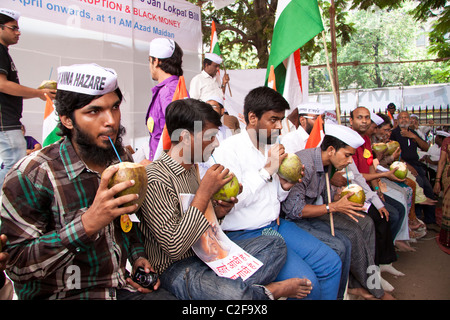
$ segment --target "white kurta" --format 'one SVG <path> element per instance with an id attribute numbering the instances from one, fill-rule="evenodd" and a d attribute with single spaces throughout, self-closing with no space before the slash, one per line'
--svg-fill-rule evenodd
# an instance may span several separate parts
<path id="1" fill-rule="evenodd" d="M 230 212 L 224 219 L 221 225 L 222 229 L 226 231 L 258 229 L 269 224 L 278 218 L 280 211 L 280 202 L 287 198 L 288 192 L 282 189 L 278 175 L 274 173 L 272 182 L 267 182 L 259 175 L 259 170 L 264 167 L 267 161 L 268 145 L 263 155 L 253 144 L 246 130 L 244 130 L 240 133 L 232 136 L 223 141 L 219 147 L 213 153 L 216 162 L 223 165 L 234 173 L 243 187 L 243 191 L 238 197 L 238 202 Z"/>
<path id="2" fill-rule="evenodd" d="M 201 73 L 193 77 L 190 83 L 189 93 L 190 97 L 195 99 L 199 99 L 206 102 L 209 99 L 213 97 L 223 97 L 223 92 L 221 88 L 221 83 L 218 82 L 217 77 L 212 77 L 207 73 L 203 70 Z"/>
<path id="3" fill-rule="evenodd" d="M 281 142 L 285 148 L 285 152 L 288 153 L 295 153 L 305 148 L 306 142 L 309 136 L 309 134 L 302 128 L 304 127 L 299 126 L 296 130 L 289 132 L 285 134 L 281 135 Z"/>

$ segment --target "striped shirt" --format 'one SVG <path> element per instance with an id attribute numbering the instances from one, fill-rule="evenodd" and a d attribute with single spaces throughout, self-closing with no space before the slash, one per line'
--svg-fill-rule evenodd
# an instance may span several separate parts
<path id="1" fill-rule="evenodd" d="M 191 247 L 208 228 L 209 224 L 203 213 L 195 207 L 182 208 L 179 193 L 195 194 L 199 186 L 197 170 L 194 165 L 188 171 L 168 155 L 163 152 L 160 158 L 146 167 L 148 180 L 148 186 L 146 198 L 138 214 L 140 221 L 139 226 L 144 237 L 144 246 L 150 262 L 155 269 L 160 274 L 175 262 L 195 255 Z"/>
<path id="2" fill-rule="evenodd" d="M 138 229 L 134 228 L 128 233 L 124 233 L 120 227 L 119 218 L 100 231 L 96 237 L 92 238 L 86 235 L 81 219 L 82 214 L 89 208 L 93 201 L 99 185 L 100 177 L 98 173 L 89 170 L 76 153 L 69 139 L 66 138 L 24 158 L 15 165 L 6 177 L 2 193 L 1 222 L 1 233 L 7 234 L 8 242 L 6 250 L 10 255 L 7 273 L 14 282 L 19 299 L 115 299 L 115 289 L 126 287 L 125 268 L 128 257 L 132 265 L 137 258 L 145 256 L 144 249 L 138 238 Z"/>

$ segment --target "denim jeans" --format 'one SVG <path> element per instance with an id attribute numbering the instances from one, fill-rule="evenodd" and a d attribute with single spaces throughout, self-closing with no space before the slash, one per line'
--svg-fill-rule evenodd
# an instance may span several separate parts
<path id="1" fill-rule="evenodd" d="M 346 289 L 349 276 L 351 261 L 351 241 L 342 233 L 335 229 L 335 237 L 331 233 L 330 226 L 321 220 L 316 218 L 305 218 L 293 221 L 297 226 L 306 231 L 324 243 L 336 252 L 341 259 L 342 269 L 340 284 L 337 298 L 341 300 L 344 298 L 344 294 Z"/>
<path id="2" fill-rule="evenodd" d="M 292 278 L 308 278 L 312 283 L 313 290 L 305 299 L 318 300 L 335 300 L 338 293 L 341 275 L 341 262 L 339 256 L 328 246 L 307 232 L 298 227 L 295 223 L 280 219 L 280 226 L 275 222 L 261 229 L 236 231 L 227 233 L 230 238 L 235 241 L 239 239 L 248 239 L 259 235 L 265 233 L 268 228 L 278 232 L 284 238 L 287 248 L 287 257 L 286 262 L 275 280 L 280 281 Z"/>
<path id="3" fill-rule="evenodd" d="M 23 134 L 21 130 L 0 131 L 0 156 L 2 163 L 0 170 L 0 189 L 1 189 L 6 175 L 11 168 L 22 158 L 26 156 L 26 142 Z"/>
<path id="4" fill-rule="evenodd" d="M 247 252 L 262 262 L 263 264 L 258 271 L 245 281 L 240 278 L 234 280 L 227 278 L 217 276 L 214 271 L 196 256 L 181 260 L 174 263 L 160 275 L 161 285 L 179 299 L 184 300 L 262 300 L 269 299 L 265 292 L 264 286 L 274 281 L 285 263 L 287 253 L 285 244 L 283 240 L 276 236 L 264 236 L 235 241 L 234 242 Z"/>
<path id="5" fill-rule="evenodd" d="M 157 290 L 149 293 L 131 292 L 125 289 L 118 289 L 116 292 L 117 300 L 177 300 L 173 295 L 166 290 L 162 288 L 160 288 Z"/>

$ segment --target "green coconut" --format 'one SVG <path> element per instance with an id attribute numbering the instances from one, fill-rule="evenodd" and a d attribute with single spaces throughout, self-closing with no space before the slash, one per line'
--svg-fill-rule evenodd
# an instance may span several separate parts
<path id="1" fill-rule="evenodd" d="M 406 164 L 402 162 L 398 161 L 394 161 L 390 166 L 390 170 L 398 169 L 394 172 L 394 174 L 395 176 L 400 179 L 405 179 L 407 175 L 408 170 Z"/>
<path id="2" fill-rule="evenodd" d="M 215 200 L 230 201 L 232 197 L 237 197 L 240 188 L 238 179 L 233 174 L 233 178 L 227 183 L 217 192 L 213 195 L 213 199 Z M 225 177 L 227 178 L 230 176 L 228 175 Z"/>
<path id="3" fill-rule="evenodd" d="M 119 168 L 117 172 L 110 179 L 108 184 L 108 188 L 112 188 L 113 186 L 125 181 L 134 180 L 136 184 L 116 194 L 115 197 L 118 197 L 130 194 L 139 194 L 139 198 L 123 205 L 124 206 L 129 206 L 137 204 L 139 208 L 144 201 L 148 183 L 146 171 L 144 166 L 138 163 L 126 162 L 122 162 L 118 164 Z"/>
<path id="4" fill-rule="evenodd" d="M 394 150 L 398 150 L 396 149 L 400 147 L 400 146 L 399 142 L 395 141 L 390 141 L 386 143 L 389 156 L 390 155 L 391 155 L 396 151 Z"/>
<path id="5" fill-rule="evenodd" d="M 387 148 L 387 147 L 386 143 L 375 143 L 371 145 L 373 146 L 372 147 L 373 151 L 380 152 L 384 152 Z"/>
<path id="6" fill-rule="evenodd" d="M 39 89 L 49 89 L 56 90 L 57 88 L 57 82 L 53 80 L 44 80 L 40 85 L 38 88 Z"/>
<path id="7" fill-rule="evenodd" d="M 283 160 L 278 170 L 278 175 L 279 173 L 280 177 L 292 183 L 294 183 L 298 182 L 298 180 L 302 178 L 302 163 L 300 159 L 296 154 L 292 153 L 288 153 L 287 157 Z"/>
<path id="8" fill-rule="evenodd" d="M 349 200 L 349 201 L 360 204 L 364 204 L 365 200 L 365 193 L 361 186 L 360 186 L 356 184 L 351 184 L 344 188 L 341 193 L 341 197 L 342 197 L 349 193 L 355 193 L 347 199 Z"/>

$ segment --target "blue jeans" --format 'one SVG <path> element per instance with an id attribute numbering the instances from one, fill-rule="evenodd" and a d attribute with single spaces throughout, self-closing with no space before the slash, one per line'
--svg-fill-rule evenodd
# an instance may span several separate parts
<path id="1" fill-rule="evenodd" d="M 161 286 L 181 300 L 262 300 L 269 299 L 265 292 L 264 286 L 274 281 L 285 263 L 287 254 L 285 242 L 277 236 L 263 236 L 248 239 L 233 241 L 247 252 L 262 262 L 264 264 L 250 278 L 244 281 L 240 278 L 234 280 L 227 278 L 217 276 L 214 271 L 196 256 L 181 260 L 174 263 L 160 275 L 161 282 Z"/>
<path id="2" fill-rule="evenodd" d="M 22 158 L 26 156 L 26 142 L 23 134 L 21 130 L 0 131 L 0 157 L 3 163 L 0 169 L 0 189 L 1 189 L 6 175 L 11 168 Z"/>
<path id="3" fill-rule="evenodd" d="M 342 271 L 339 289 L 337 299 L 343 299 L 346 288 L 350 270 L 351 260 L 351 242 L 345 235 L 338 230 L 335 229 L 335 237 L 331 233 L 330 226 L 321 220 L 316 218 L 305 218 L 293 221 L 297 226 L 306 231 L 335 251 L 341 259 L 342 267 Z"/>
<path id="4" fill-rule="evenodd" d="M 298 227 L 295 223 L 280 219 L 280 226 L 274 221 L 269 225 L 260 229 L 236 231 L 227 233 L 230 239 L 235 240 L 253 238 L 262 234 L 267 233 L 267 229 L 273 230 L 279 233 L 285 240 L 287 247 L 287 257 L 286 262 L 275 280 L 280 281 L 292 278 L 308 278 L 312 283 L 313 290 L 305 299 L 318 300 L 335 300 L 338 293 L 341 275 L 341 262 L 339 256 L 328 246 L 307 232 Z"/>

